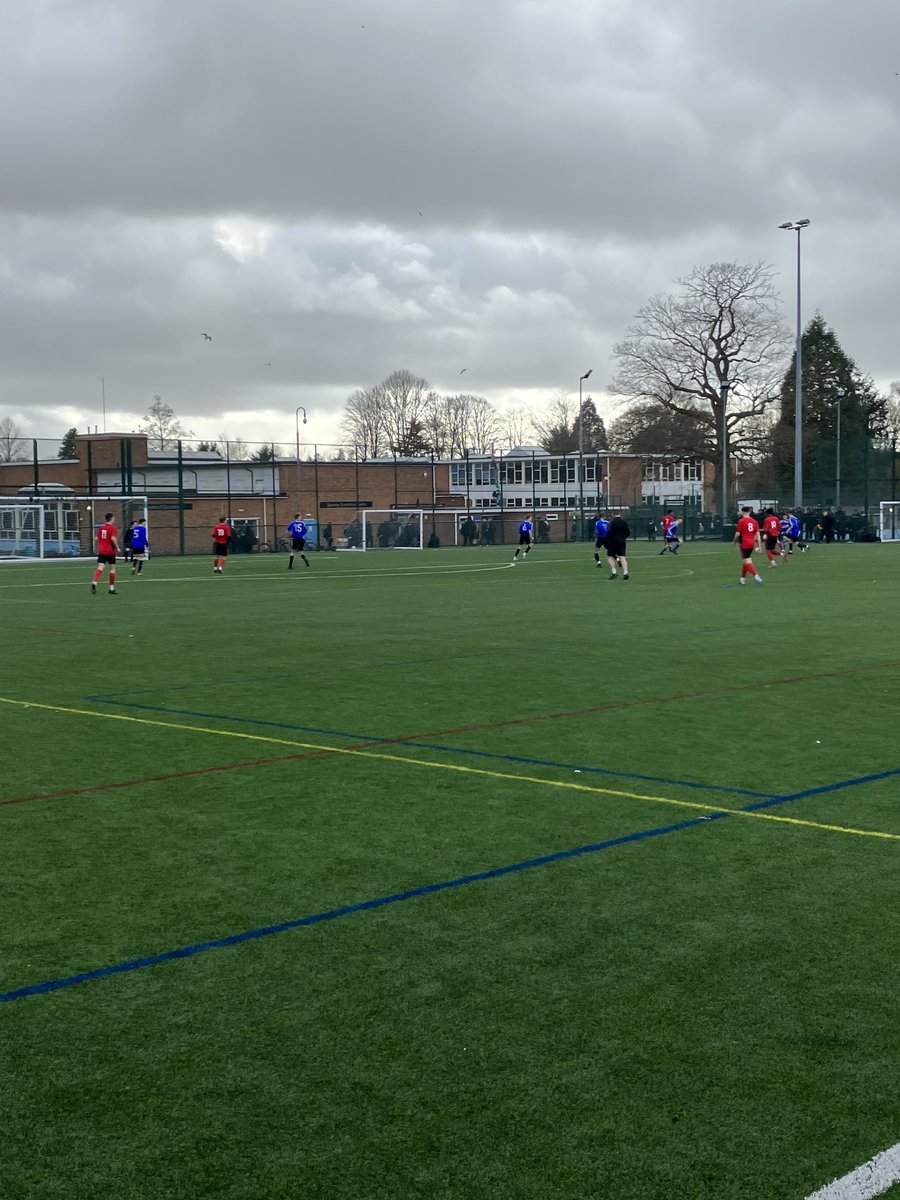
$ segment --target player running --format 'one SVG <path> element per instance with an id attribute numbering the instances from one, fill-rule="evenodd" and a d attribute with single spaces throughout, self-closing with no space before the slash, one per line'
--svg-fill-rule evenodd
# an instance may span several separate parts
<path id="1" fill-rule="evenodd" d="M 104 523 L 99 526 L 96 533 L 98 564 L 95 570 L 91 584 L 92 595 L 97 593 L 97 584 L 102 575 L 105 566 L 109 567 L 109 580 L 108 591 L 110 595 L 117 594 L 115 586 L 116 572 L 116 555 L 119 549 L 117 533 L 117 528 L 113 522 L 113 512 L 107 512 L 104 519 Z"/>
<path id="2" fill-rule="evenodd" d="M 131 574 L 142 574 L 143 567 L 149 556 L 148 532 L 146 526 L 146 519 L 142 518 L 139 522 L 132 527 L 132 561 Z"/>
<path id="3" fill-rule="evenodd" d="M 298 512 L 287 526 L 287 532 L 291 539 L 291 547 L 288 570 L 293 570 L 295 554 L 299 554 L 308 569 L 310 564 L 305 552 L 308 528 Z"/>
<path id="4" fill-rule="evenodd" d="M 661 522 L 664 536 L 664 544 L 659 553 L 661 557 L 667 551 L 677 555 L 681 541 L 679 533 L 680 518 L 675 517 L 672 510 L 668 510 Z"/>
<path id="5" fill-rule="evenodd" d="M 602 567 L 601 552 L 605 547 L 605 541 L 609 527 L 609 522 L 602 514 L 598 514 L 598 518 L 595 522 L 595 550 L 594 555 L 595 563 L 598 568 Z"/>
<path id="6" fill-rule="evenodd" d="M 799 517 L 793 514 L 785 514 L 780 523 L 781 535 L 787 547 L 787 556 L 793 555 L 795 545 L 804 553 L 808 546 L 802 539 L 802 527 Z"/>
<path id="7" fill-rule="evenodd" d="M 781 521 L 772 507 L 768 507 L 762 525 L 762 534 L 770 569 L 777 569 L 776 558 L 780 556 Z"/>
<path id="8" fill-rule="evenodd" d="M 752 574 L 756 583 L 761 584 L 762 580 L 752 561 L 752 554 L 754 549 L 761 550 L 760 531 L 758 523 L 752 515 L 751 507 L 747 506 L 742 508 L 742 516 L 737 524 L 736 531 L 733 541 L 740 543 L 740 551 L 742 560 L 740 584 L 745 585 L 745 575 Z"/>
<path id="9" fill-rule="evenodd" d="M 533 544 L 534 538 L 534 522 L 530 519 L 526 519 L 519 524 L 519 543 L 513 557 L 512 563 L 514 566 L 524 545 L 524 556 L 527 557 Z"/>
<path id="10" fill-rule="evenodd" d="M 214 573 L 222 574 L 226 565 L 232 534 L 231 527 L 224 515 L 215 526 L 212 533 L 213 543 L 212 550 L 214 557 Z"/>

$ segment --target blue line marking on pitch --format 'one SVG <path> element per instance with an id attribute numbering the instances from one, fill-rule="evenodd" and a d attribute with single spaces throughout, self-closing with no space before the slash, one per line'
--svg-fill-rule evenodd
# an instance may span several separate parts
<path id="1" fill-rule="evenodd" d="M 335 908 L 303 917 L 272 924 L 179 948 L 13 989 L 0 994 L 0 1002 L 10 1002 L 32 996 L 76 986 L 110 976 L 142 970 L 167 962 L 237 945 L 248 941 L 262 938 L 453 889 L 552 864 L 563 860 L 595 854 L 625 844 L 639 842 L 676 832 L 728 816 L 726 811 L 650 829 L 478 872 Z"/>
<path id="2" fill-rule="evenodd" d="M 747 811 L 768 807 L 775 803 L 786 803 L 813 796 L 820 795 L 891 778 L 897 777 L 900 773 L 900 768 L 883 771 L 814 787 L 783 796 L 779 798 L 772 798 L 750 807 Z"/>
<path id="3" fill-rule="evenodd" d="M 485 759 L 571 771 L 577 771 L 611 777 L 763 799 L 767 801 L 777 801 L 781 798 L 774 794 L 739 788 L 614 770 L 605 768 L 545 760 L 523 756 L 501 754 L 410 739 L 377 737 L 367 734 L 300 725 L 290 723 L 181 709 L 106 698 L 102 696 L 86 696 L 86 701 L 171 715 L 175 715 L 327 736 L 358 742 L 416 748 Z"/>

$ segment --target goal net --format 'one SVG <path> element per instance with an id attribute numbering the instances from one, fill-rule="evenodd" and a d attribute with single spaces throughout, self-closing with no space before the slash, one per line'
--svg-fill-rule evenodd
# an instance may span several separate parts
<path id="1" fill-rule="evenodd" d="M 892 541 L 900 541 L 900 501 L 884 501 L 880 503 L 879 524 L 879 534 L 881 542 Z"/>
<path id="2" fill-rule="evenodd" d="M 0 558 L 10 560 L 42 558 L 45 556 L 45 541 L 44 510 L 40 504 L 1 504 L 0 509 Z"/>
<path id="3" fill-rule="evenodd" d="M 0 559 L 27 560 L 89 558 L 96 554 L 95 532 L 109 511 L 118 530 L 120 549 L 124 551 L 124 534 L 130 524 L 148 516 L 148 505 L 146 496 L 118 496 L 78 495 L 66 492 L 51 495 L 45 494 L 23 496 L 19 499 L 5 498 L 0 504 Z"/>
<path id="4" fill-rule="evenodd" d="M 386 510 L 364 509 L 358 511 L 336 540 L 339 548 L 365 551 L 381 549 L 423 549 L 424 513 L 422 509 L 392 509 Z"/>

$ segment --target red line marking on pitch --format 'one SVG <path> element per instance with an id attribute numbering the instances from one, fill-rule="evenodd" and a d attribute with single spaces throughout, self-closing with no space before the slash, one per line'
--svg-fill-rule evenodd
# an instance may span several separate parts
<path id="1" fill-rule="evenodd" d="M 71 797 L 94 793 L 128 788 L 145 784 L 164 782 L 217 773 L 314 757 L 327 753 L 327 751 L 313 751 L 206 767 L 122 781 L 112 782 L 0 800 L 0 807 L 22 804 L 37 801 Z"/>
<path id="2" fill-rule="evenodd" d="M 511 718 L 483 724 L 450 728 L 412 735 L 403 738 L 381 739 L 380 744 L 416 741 L 427 738 L 486 730 L 521 724 L 594 714 L 608 711 L 739 693 L 771 687 L 789 686 L 801 683 L 882 670 L 892 670 L 900 668 L 900 663 L 885 663 L 836 671 L 816 673 L 799 676 L 672 695 L 614 702 L 573 710 Z"/>
<path id="3" fill-rule="evenodd" d="M 585 715 L 630 708 L 753 691 L 769 687 L 793 686 L 800 683 L 900 668 L 900 663 L 883 663 L 837 671 L 823 672 L 787 678 L 665 696 L 615 702 L 574 710 L 512 718 L 484 724 L 451 728 L 393 738 L 380 738 L 333 749 L 358 750 L 415 742 L 430 738 Z M 329 748 L 293 754 L 238 762 L 128 780 L 0 800 L 0 807 L 16 805 L 36 801 L 70 797 L 216 773 L 321 757 L 333 753 Z"/>

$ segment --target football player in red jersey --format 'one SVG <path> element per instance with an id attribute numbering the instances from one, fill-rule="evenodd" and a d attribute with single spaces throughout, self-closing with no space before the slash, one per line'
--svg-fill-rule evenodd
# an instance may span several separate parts
<path id="1" fill-rule="evenodd" d="M 115 582 L 116 576 L 116 555 L 118 551 L 117 529 L 113 521 L 113 512 L 107 512 L 104 519 L 104 523 L 99 526 L 96 532 L 98 559 L 98 564 L 95 570 L 91 584 L 91 593 L 96 594 L 98 582 L 102 575 L 105 566 L 109 565 L 109 583 L 108 590 L 109 594 L 116 594 Z"/>
<path id="2" fill-rule="evenodd" d="M 740 543 L 740 550 L 742 561 L 740 584 L 745 585 L 745 575 L 752 574 L 756 583 L 763 582 L 752 561 L 752 554 L 754 549 L 760 550 L 760 526 L 753 516 L 750 507 L 743 507 L 742 516 L 737 524 L 735 536 L 733 540 Z"/>
<path id="3" fill-rule="evenodd" d="M 212 550 L 214 557 L 214 573 L 223 573 L 224 567 L 227 561 L 228 552 L 232 534 L 227 519 L 223 516 L 213 529 L 213 545 Z"/>
<path id="4" fill-rule="evenodd" d="M 766 552 L 770 567 L 774 569 L 777 565 L 775 559 L 780 556 L 780 546 L 781 524 L 780 519 L 771 507 L 766 510 L 762 526 L 762 532 L 764 539 Z"/>

